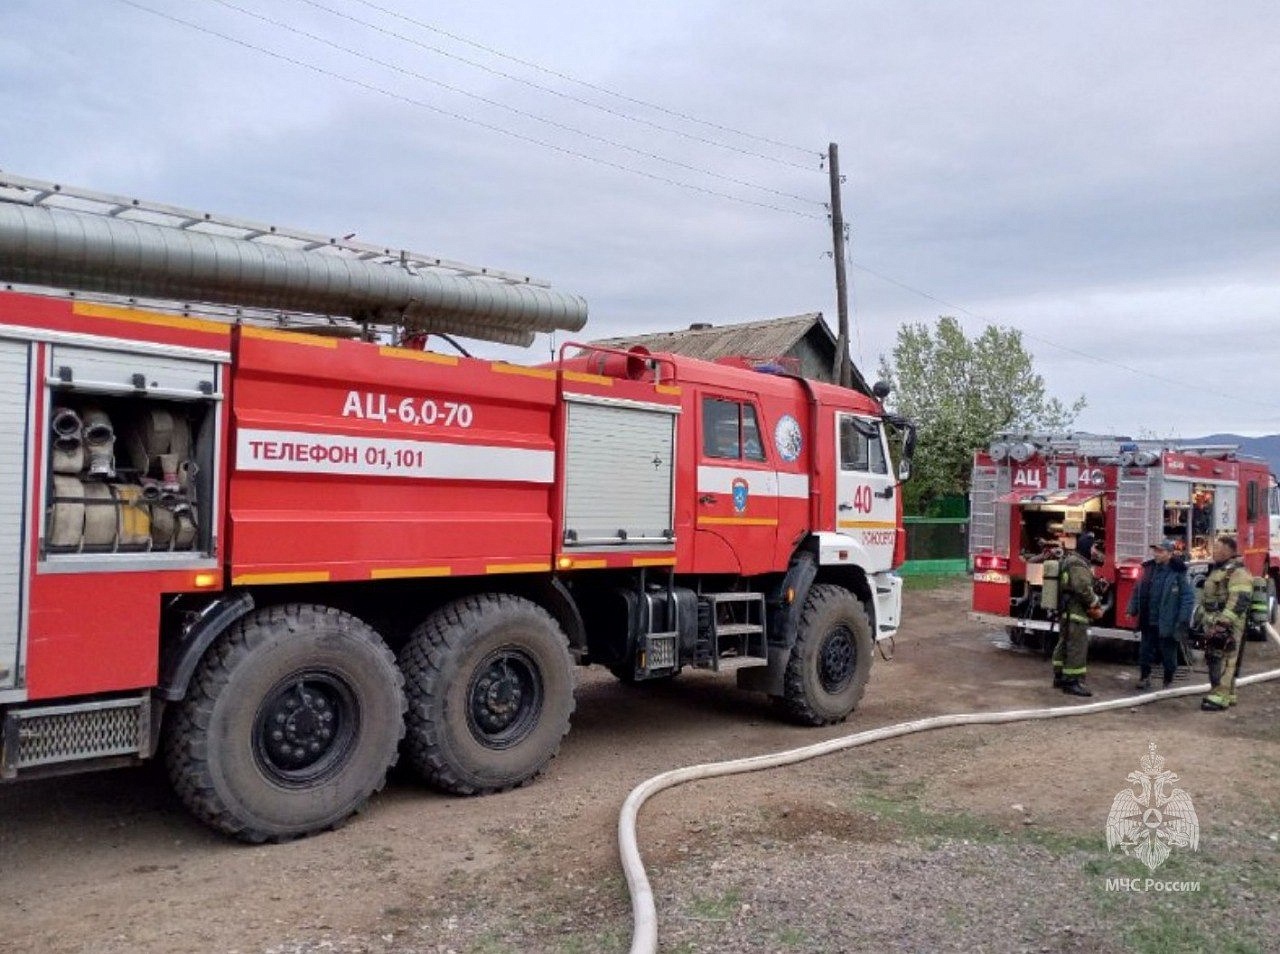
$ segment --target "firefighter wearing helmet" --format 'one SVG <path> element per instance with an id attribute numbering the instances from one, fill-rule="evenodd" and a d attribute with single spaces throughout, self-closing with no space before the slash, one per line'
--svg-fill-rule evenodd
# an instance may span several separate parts
<path id="1" fill-rule="evenodd" d="M 1238 546 L 1235 537 L 1221 536 L 1214 541 L 1212 552 L 1213 562 L 1203 587 L 1201 602 L 1195 613 L 1203 636 L 1211 684 L 1210 693 L 1202 700 L 1201 709 L 1208 711 L 1223 711 L 1236 703 L 1235 682 L 1245 642 L 1244 632 L 1252 595 L 1253 578 L 1238 555 Z"/>
<path id="2" fill-rule="evenodd" d="M 1075 551 L 1064 554 L 1059 567 L 1060 635 L 1053 652 L 1054 686 L 1071 695 L 1087 697 L 1093 694 L 1084 681 L 1087 667 L 1089 621 L 1099 619 L 1102 614 L 1101 604 L 1094 587 L 1094 577 L 1091 562 L 1102 563 L 1103 554 L 1093 535 L 1086 532 L 1078 537 Z"/>

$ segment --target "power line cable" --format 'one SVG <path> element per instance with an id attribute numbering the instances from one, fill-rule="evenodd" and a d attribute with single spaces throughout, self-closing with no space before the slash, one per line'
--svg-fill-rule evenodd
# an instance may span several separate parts
<path id="1" fill-rule="evenodd" d="M 739 196 L 658 174 L 579 151 L 477 119 L 293 57 L 148 6 L 135 0 L 115 0 L 124 5 L 196 31 L 347 84 L 372 92 L 505 136 L 612 169 L 640 176 L 653 181 L 751 206 L 809 219 L 823 219 L 822 214 L 806 212 Z"/>
<path id="2" fill-rule="evenodd" d="M 208 0 L 219 5 L 272 26 L 390 70 L 485 104 L 602 144 L 716 179 L 777 196 L 821 207 L 825 204 L 804 196 L 763 185 L 671 158 L 592 133 L 574 126 L 532 113 L 367 54 L 292 25 L 241 6 L 228 0 Z"/>
<path id="3" fill-rule="evenodd" d="M 121 4 L 250 50 L 333 79 L 493 132 L 579 159 L 676 187 L 752 206 L 808 219 L 825 220 L 828 216 L 796 210 L 727 193 L 649 172 L 529 136 L 431 104 L 272 50 L 148 6 L 134 0 L 116 0 Z M 1022 329 L 1016 329 L 1028 338 L 1083 359 L 1180 387 L 1184 382 L 1071 347 Z M 980 322 L 991 323 L 988 319 L 964 307 L 892 277 L 851 258 L 848 263 L 858 270 Z M 1236 394 L 1200 387 L 1199 391 L 1257 407 L 1280 408 L 1277 404 L 1247 400 Z"/>
<path id="4" fill-rule="evenodd" d="M 660 112 L 680 119 L 731 134 L 799 152 L 808 155 L 814 154 L 811 148 L 743 130 L 697 117 L 650 101 L 628 95 L 503 51 L 379 5 L 368 0 L 355 0 L 361 4 L 384 14 L 498 57 L 575 84 L 587 89 Z"/>
<path id="5" fill-rule="evenodd" d="M 1144 370 L 1115 360 L 1068 346 L 1034 333 L 1015 328 L 1019 333 L 1032 340 L 1080 358 L 1168 384 L 1184 387 L 1185 382 L 1171 377 Z M 894 278 L 858 262 L 850 260 L 854 268 L 888 283 L 957 312 L 968 318 L 988 324 L 993 322 L 963 306 L 947 300 Z M 1255 407 L 1259 406 L 1280 409 L 1280 404 L 1250 400 L 1234 393 L 1196 386 L 1200 394 L 1211 394 Z"/>
<path id="6" fill-rule="evenodd" d="M 619 118 L 701 143 L 781 165 L 806 171 L 822 170 L 709 138 L 651 121 L 487 65 L 415 39 L 333 8 L 316 0 L 297 0 L 312 7 L 499 77 Z M 609 90 L 491 48 L 365 0 L 356 0 L 365 6 L 384 14 L 477 48 L 489 53 L 574 83 L 696 123 L 822 158 L 822 152 L 759 136 L 703 120 Z"/>

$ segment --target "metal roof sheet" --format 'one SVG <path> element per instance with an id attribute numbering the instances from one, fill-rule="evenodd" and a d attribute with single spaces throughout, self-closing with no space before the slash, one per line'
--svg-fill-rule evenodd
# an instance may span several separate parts
<path id="1" fill-rule="evenodd" d="M 696 327 L 597 340 L 590 343 L 602 346 L 620 348 L 642 345 L 653 351 L 664 351 L 707 360 L 733 356 L 768 358 L 784 355 L 817 325 L 834 348 L 835 340 L 818 311 L 799 315 L 706 327 Z"/>

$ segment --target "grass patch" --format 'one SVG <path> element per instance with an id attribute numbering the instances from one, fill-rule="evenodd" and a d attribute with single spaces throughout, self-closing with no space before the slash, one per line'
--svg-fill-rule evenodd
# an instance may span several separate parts
<path id="1" fill-rule="evenodd" d="M 982 844 L 1036 844 L 1059 858 L 1065 876 L 1084 885 L 1097 921 L 1111 925 L 1127 950 L 1139 954 L 1191 954 L 1210 950 L 1227 954 L 1260 954 L 1271 947 L 1263 925 L 1248 914 L 1263 902 L 1241 897 L 1246 888 L 1255 899 L 1274 898 L 1280 891 L 1280 869 L 1272 857 L 1253 854 L 1229 842 L 1220 846 L 1221 856 L 1177 852 L 1153 874 L 1135 860 L 1106 850 L 1102 835 L 1078 835 L 1018 824 L 1014 827 L 962 812 L 931 811 L 920 804 L 920 793 L 906 789 L 889 794 L 861 793 L 854 798 L 854 807 L 892 824 L 900 836 L 934 847 L 945 842 L 965 841 Z M 1199 891 L 1180 893 L 1106 891 L 1106 878 L 1145 878 L 1149 875 L 1159 881 L 1200 882 Z M 963 912 L 948 908 L 946 922 L 958 926 Z"/>
<path id="2" fill-rule="evenodd" d="M 741 901 L 741 896 L 739 890 L 731 889 L 716 897 L 697 897 L 690 903 L 690 913 L 695 917 L 710 920 L 718 920 L 727 921 L 738 911 Z"/>
<path id="3" fill-rule="evenodd" d="M 799 928 L 788 926 L 784 926 L 777 931 L 776 938 L 779 944 L 788 947 L 795 947 L 806 943 L 809 939 L 808 933 Z"/>
<path id="4" fill-rule="evenodd" d="M 1178 852 L 1152 874 L 1137 861 L 1110 853 L 1080 866 L 1092 890 L 1094 907 L 1099 916 L 1114 924 L 1127 949 L 1140 954 L 1191 954 L 1208 950 L 1228 954 L 1257 954 L 1274 949 L 1274 938 L 1269 935 L 1266 924 L 1256 919 L 1255 912 L 1263 910 L 1280 889 L 1280 875 L 1272 857 L 1252 854 L 1220 833 L 1212 838 L 1219 847 L 1212 854 L 1204 850 L 1198 853 Z M 1105 878 L 1128 877 L 1144 879 L 1149 876 L 1159 881 L 1198 881 L 1200 890 L 1173 894 L 1158 892 L 1107 892 Z"/>
<path id="5" fill-rule="evenodd" d="M 937 812 L 927 810 L 919 804 L 921 793 L 907 789 L 888 795 L 865 793 L 855 796 L 854 805 L 859 811 L 873 814 L 895 826 L 904 837 L 927 842 L 933 846 L 945 841 L 970 841 L 980 843 L 996 843 L 1016 841 L 1031 842 L 1061 855 L 1076 851 L 1097 851 L 1102 845 L 1101 837 L 1075 835 L 1024 825 L 1019 821 L 1016 830 L 990 819 L 959 811 Z"/>
<path id="6" fill-rule="evenodd" d="M 1201 931 L 1198 926 L 1188 923 L 1187 919 L 1165 912 L 1161 912 L 1126 928 L 1123 935 L 1126 948 L 1135 954 L 1189 954 L 1214 950 L 1217 954 L 1260 954 L 1259 948 L 1229 939 L 1222 941 Z"/>
<path id="7" fill-rule="evenodd" d="M 517 950 L 508 943 L 497 930 L 488 930 L 477 937 L 468 948 L 468 954 L 511 954 Z"/>
<path id="8" fill-rule="evenodd" d="M 959 585 L 969 580 L 969 574 L 914 574 L 903 576 L 903 590 L 907 592 L 937 590 Z"/>
<path id="9" fill-rule="evenodd" d="M 507 848 L 521 852 L 531 851 L 538 847 L 538 842 L 529 830 L 525 829 L 513 828 L 504 833 L 503 840 Z"/>

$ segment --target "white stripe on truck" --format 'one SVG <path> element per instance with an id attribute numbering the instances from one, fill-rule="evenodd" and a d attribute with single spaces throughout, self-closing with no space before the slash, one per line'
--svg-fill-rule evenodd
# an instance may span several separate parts
<path id="1" fill-rule="evenodd" d="M 236 470 L 243 471 L 285 472 L 359 476 L 379 475 L 397 478 L 551 483 L 554 478 L 554 451 L 510 447 L 245 428 L 238 431 L 236 442 Z"/>

